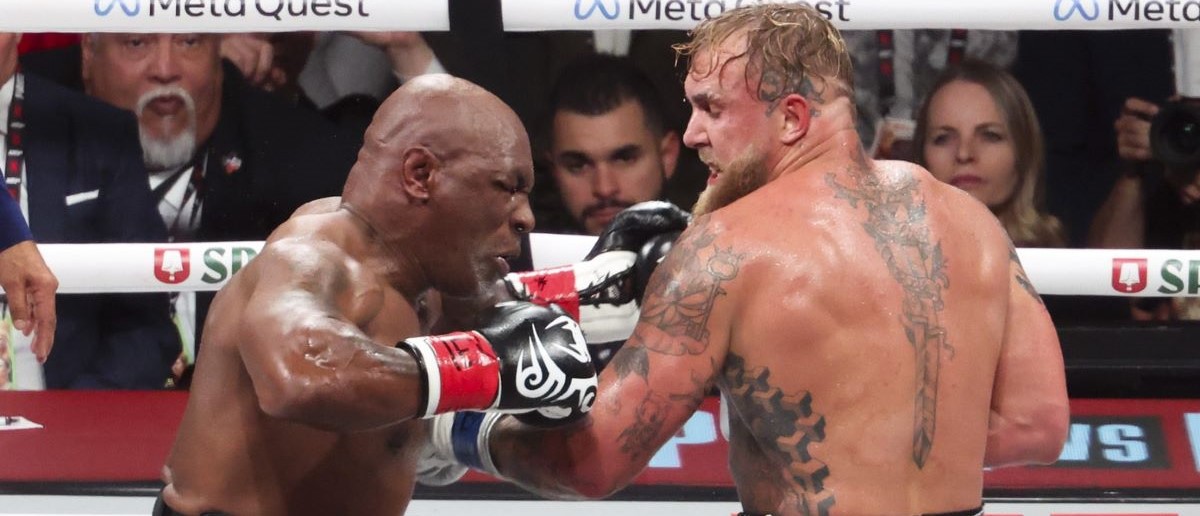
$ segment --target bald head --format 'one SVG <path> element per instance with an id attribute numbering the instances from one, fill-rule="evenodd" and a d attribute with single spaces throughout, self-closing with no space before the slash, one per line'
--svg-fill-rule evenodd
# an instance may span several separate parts
<path id="1" fill-rule="evenodd" d="M 425 148 L 440 161 L 457 159 L 465 154 L 496 155 L 514 147 L 528 147 L 528 138 L 518 117 L 504 102 L 494 95 L 469 81 L 442 74 L 431 74 L 417 77 L 405 83 L 380 106 L 364 137 L 364 146 L 347 182 L 343 197 L 352 203 L 361 188 L 374 189 L 381 175 L 398 168 L 406 152 L 413 147 Z"/>

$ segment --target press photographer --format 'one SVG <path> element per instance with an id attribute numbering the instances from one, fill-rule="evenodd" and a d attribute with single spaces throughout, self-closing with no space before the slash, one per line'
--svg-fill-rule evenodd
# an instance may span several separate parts
<path id="1" fill-rule="evenodd" d="M 1122 173 L 1093 220 L 1089 237 L 1092 247 L 1111 248 L 1200 249 L 1200 166 L 1200 97 L 1182 97 L 1160 104 L 1137 98 L 1127 99 L 1114 126 Z M 1133 318 L 1140 320 L 1200 319 L 1200 308 L 1186 298 L 1140 298 L 1133 305 Z"/>

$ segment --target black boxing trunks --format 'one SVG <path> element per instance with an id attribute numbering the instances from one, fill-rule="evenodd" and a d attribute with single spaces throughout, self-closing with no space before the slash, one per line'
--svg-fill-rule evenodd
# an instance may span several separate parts
<path id="1" fill-rule="evenodd" d="M 968 510 L 938 513 L 927 513 L 919 516 L 983 516 L 983 506 L 977 508 Z M 732 516 L 772 516 L 772 513 L 743 512 L 739 512 Z"/>
<path id="2" fill-rule="evenodd" d="M 161 491 L 157 498 L 153 509 L 152 516 L 185 516 L 184 514 L 176 511 L 165 503 Z M 207 511 L 200 514 L 200 516 L 229 516 L 227 513 L 219 511 Z"/>

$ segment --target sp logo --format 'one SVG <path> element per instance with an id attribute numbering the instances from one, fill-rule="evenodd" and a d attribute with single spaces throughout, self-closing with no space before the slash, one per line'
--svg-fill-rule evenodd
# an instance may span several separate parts
<path id="1" fill-rule="evenodd" d="M 588 0 L 575 0 L 574 13 L 576 19 L 581 20 L 589 19 L 598 9 L 604 18 L 611 20 L 616 19 L 620 13 L 620 5 L 618 0 Z M 584 12 L 583 5 L 590 2 L 590 6 Z"/>
<path id="2" fill-rule="evenodd" d="M 189 250 L 185 248 L 155 248 L 154 276 L 161 282 L 168 284 L 178 284 L 186 280 L 190 274 L 190 263 Z"/>
<path id="3" fill-rule="evenodd" d="M 1100 7 L 1097 0 L 1056 0 L 1054 11 L 1054 16 L 1057 21 L 1065 21 L 1071 18 L 1077 14 L 1085 20 L 1092 21 L 1099 17 L 1100 11 Z M 1091 3 L 1091 10 L 1089 11 L 1085 3 Z"/>
<path id="4" fill-rule="evenodd" d="M 1147 287 L 1147 258 L 1114 258 L 1112 264 L 1112 288 L 1118 292 L 1125 293 L 1139 293 Z"/>
<path id="5" fill-rule="evenodd" d="M 122 12 L 127 16 L 132 17 L 140 13 L 140 0 L 94 0 L 94 11 L 99 16 L 108 16 L 115 6 L 119 4 Z"/>

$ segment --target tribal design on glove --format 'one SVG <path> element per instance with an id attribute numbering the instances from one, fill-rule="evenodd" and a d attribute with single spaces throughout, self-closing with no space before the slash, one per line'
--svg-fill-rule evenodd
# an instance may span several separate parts
<path id="1" fill-rule="evenodd" d="M 517 391 L 522 397 L 539 400 L 548 405 L 555 405 L 572 400 L 580 401 L 571 405 L 580 407 L 583 412 L 588 412 L 595 400 L 598 388 L 597 376 L 579 377 L 571 377 L 553 360 L 535 327 L 526 349 L 519 356 L 515 377 Z M 564 346 L 563 354 L 574 358 L 585 365 L 590 359 L 585 340 L 577 323 L 569 317 L 564 315 L 556 319 L 547 326 L 545 331 L 567 331 L 570 335 L 569 344 Z M 570 412 L 566 407 L 549 407 L 542 409 L 544 413 L 556 409 L 565 412 Z"/>

